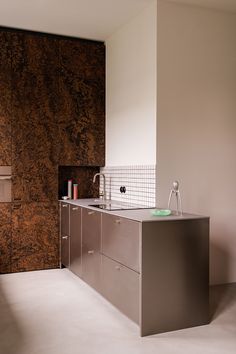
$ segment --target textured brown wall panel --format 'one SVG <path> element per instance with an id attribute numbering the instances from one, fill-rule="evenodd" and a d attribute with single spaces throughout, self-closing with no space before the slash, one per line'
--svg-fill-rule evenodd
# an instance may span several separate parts
<path id="1" fill-rule="evenodd" d="M 11 205 L 8 203 L 0 203 L 0 274 L 3 273 L 7 273 L 11 271 Z"/>
<path id="2" fill-rule="evenodd" d="M 58 202 L 51 203 L 33 202 L 31 203 L 14 203 L 12 207 L 12 271 L 22 271 L 53 268 L 58 266 Z"/>
<path id="3" fill-rule="evenodd" d="M 0 165 L 11 165 L 11 35 L 8 33 L 0 32 Z"/>
<path id="4" fill-rule="evenodd" d="M 98 195 L 98 184 L 92 184 L 92 177 L 105 162 L 105 46 L 101 43 L 48 36 L 26 32 L 1 30 L 0 37 L 0 164 L 7 165 L 12 164 L 12 209 L 8 216 L 12 214 L 12 241 L 9 237 L 10 224 L 0 220 L 2 247 L 6 255 L 12 254 L 12 269 L 10 258 L 3 258 L 5 273 L 11 270 L 14 272 L 58 267 L 58 250 L 59 246 L 58 235 L 58 209 L 57 204 L 58 194 L 64 179 L 72 178 L 80 180 L 79 197 L 92 197 Z M 60 179 L 58 173 L 59 165 L 74 166 L 64 171 L 60 169 Z M 6 206 L 2 213 L 6 216 Z M 81 167 L 86 165 L 95 167 Z"/>
<path id="5" fill-rule="evenodd" d="M 23 35 L 20 33 L 14 35 L 13 48 L 13 85 L 15 88 L 13 95 L 13 104 L 14 110 L 12 134 L 12 148 L 13 180 L 13 199 L 19 199 L 23 201 L 43 201 L 56 200 L 58 187 L 57 185 L 58 177 L 58 156 L 59 150 L 57 118 L 58 82 L 57 77 L 58 67 L 57 42 L 53 39 L 49 39 L 43 37 L 28 35 Z"/>
<path id="6" fill-rule="evenodd" d="M 59 136 L 61 144 L 60 156 L 59 160 L 61 165 L 92 165 L 103 166 L 105 162 L 105 54 L 105 48 L 103 44 L 88 43 L 81 41 L 60 40 L 60 66 L 59 89 L 60 100 L 59 111 Z"/>
<path id="7" fill-rule="evenodd" d="M 43 202 L 52 201 L 56 201 L 58 197 L 58 175 L 57 168 L 55 168 L 55 174 L 49 174 L 43 169 L 30 173 L 30 172 L 19 175 L 13 175 L 12 182 L 12 197 L 13 201 L 26 201 L 24 202 L 39 201 Z"/>
<path id="8" fill-rule="evenodd" d="M 9 118 L 4 114 L 3 116 L 0 112 L 0 165 L 11 165 L 11 126 L 9 122 Z M 1 82 L 1 77 L 0 79 L 0 92 L 2 92 L 3 88 Z M 1 97 L 1 102 L 3 98 L 4 99 L 5 98 Z"/>
<path id="9" fill-rule="evenodd" d="M 68 179 L 72 179 L 74 183 L 78 183 L 78 198 L 97 198 L 99 195 L 99 189 L 98 178 L 95 184 L 93 182 L 93 176 L 99 172 L 99 167 L 87 167 L 65 166 L 59 166 L 59 199 L 63 196 L 67 195 L 68 191 L 67 184 Z"/>
<path id="10" fill-rule="evenodd" d="M 105 71 L 105 48 L 103 43 L 95 42 L 80 40 L 60 39 L 60 62 L 62 69 L 68 72 L 71 68 L 76 76 L 86 79 L 92 79 L 97 78 L 101 80 L 104 79 Z"/>

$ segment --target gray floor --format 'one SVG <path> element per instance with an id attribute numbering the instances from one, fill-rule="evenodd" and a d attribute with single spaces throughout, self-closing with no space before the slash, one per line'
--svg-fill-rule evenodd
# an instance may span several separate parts
<path id="1" fill-rule="evenodd" d="M 211 354 L 236 353 L 236 284 L 224 286 L 216 286 L 211 289 L 211 302 L 212 320 L 210 325 L 172 332 L 143 338 L 139 338 L 138 327 L 115 309 L 105 300 L 69 271 L 65 269 L 12 274 L 0 276 L 0 354 L 120 354 L 149 354 L 153 353 L 168 354 L 200 354 Z"/>

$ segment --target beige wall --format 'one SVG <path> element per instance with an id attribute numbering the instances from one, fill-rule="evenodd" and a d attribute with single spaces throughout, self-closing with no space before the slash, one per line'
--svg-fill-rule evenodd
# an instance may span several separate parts
<path id="1" fill-rule="evenodd" d="M 106 76 L 107 80 L 106 85 L 106 165 L 110 166 L 150 164 L 156 164 L 156 51 L 156 39 L 157 35 L 156 24 L 157 13 L 156 6 L 156 0 L 154 0 L 149 6 L 138 15 L 117 31 L 106 41 Z"/>
<path id="2" fill-rule="evenodd" d="M 157 35 L 157 78 L 157 140 L 158 202 L 160 206 L 166 206 L 168 195 L 172 181 L 176 179 L 180 180 L 184 211 L 209 215 L 211 219 L 210 250 L 210 269 L 211 283 L 236 282 L 236 15 L 215 10 L 210 10 L 199 7 L 169 3 L 165 1 L 158 0 Z"/>

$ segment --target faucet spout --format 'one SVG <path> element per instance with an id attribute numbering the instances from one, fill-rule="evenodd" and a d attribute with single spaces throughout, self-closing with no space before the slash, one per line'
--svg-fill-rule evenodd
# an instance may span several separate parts
<path id="1" fill-rule="evenodd" d="M 103 177 L 103 192 L 99 194 L 100 198 L 101 196 L 103 200 L 106 200 L 106 184 L 105 175 L 102 173 L 96 173 L 93 178 L 93 183 L 97 182 L 96 181 L 97 176 L 100 176 L 100 178 Z"/>

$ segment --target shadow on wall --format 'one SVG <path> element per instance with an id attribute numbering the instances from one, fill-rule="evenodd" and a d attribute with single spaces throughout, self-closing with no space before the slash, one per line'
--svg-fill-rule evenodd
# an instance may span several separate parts
<path id="1" fill-rule="evenodd" d="M 228 291 L 229 287 L 233 285 L 231 284 L 221 284 L 229 281 L 229 266 L 230 256 L 228 250 L 221 244 L 211 241 L 210 246 L 210 267 L 211 283 L 216 284 L 220 284 L 222 285 L 215 285 L 210 287 L 210 316 L 211 320 L 215 319 L 230 305 L 230 301 Z"/>
<path id="2" fill-rule="evenodd" d="M 211 285 L 215 285 L 219 284 L 228 283 L 230 282 L 229 273 L 230 259 L 230 255 L 227 248 L 224 245 L 220 244 L 215 241 L 210 240 L 210 281 Z"/>
<path id="3" fill-rule="evenodd" d="M 218 318 L 222 313 L 231 308 L 232 305 L 235 304 L 236 294 L 236 283 L 231 283 L 233 284 L 227 284 L 212 286 L 210 288 L 210 320 L 212 321 Z"/>
<path id="4" fill-rule="evenodd" d="M 1 282 L 1 275 L 0 277 L 0 353 L 9 354 L 18 354 L 23 353 L 24 334 L 21 328 L 20 329 L 20 324 L 13 311 L 11 307 L 3 290 Z"/>

